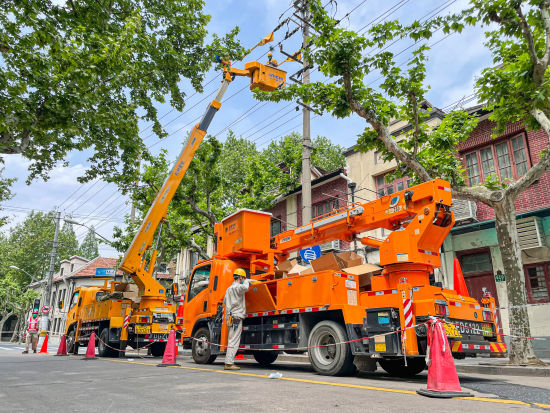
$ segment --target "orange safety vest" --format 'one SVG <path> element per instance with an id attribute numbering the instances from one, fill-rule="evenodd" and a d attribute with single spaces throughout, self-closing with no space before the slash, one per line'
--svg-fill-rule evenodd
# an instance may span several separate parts
<path id="1" fill-rule="evenodd" d="M 27 331 L 30 332 L 38 332 L 38 317 L 33 319 L 32 314 L 29 319 L 28 324 Z"/>

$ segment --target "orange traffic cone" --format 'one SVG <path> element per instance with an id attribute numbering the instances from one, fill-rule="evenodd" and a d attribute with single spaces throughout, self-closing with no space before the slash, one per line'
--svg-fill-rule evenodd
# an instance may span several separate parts
<path id="1" fill-rule="evenodd" d="M 428 347 L 427 351 L 428 355 L 428 376 L 427 389 L 417 390 L 417 393 L 427 397 L 442 398 L 446 398 L 472 396 L 471 394 L 462 392 L 448 339 L 441 319 L 431 318 L 428 322 Z"/>
<path id="2" fill-rule="evenodd" d="M 67 356 L 66 339 L 66 335 L 62 335 L 58 350 L 56 356 Z"/>
<path id="3" fill-rule="evenodd" d="M 180 366 L 176 361 L 176 356 L 177 348 L 175 336 L 175 330 L 171 329 L 164 353 L 163 358 L 161 363 L 157 365 L 158 367 L 173 366 Z"/>
<path id="4" fill-rule="evenodd" d="M 454 258 L 454 290 L 460 295 L 468 297 L 470 296 L 466 285 L 465 282 L 459 262 L 458 258 Z"/>
<path id="5" fill-rule="evenodd" d="M 180 304 L 179 304 L 176 317 L 179 318 L 183 317 L 183 309 L 184 295 L 181 295 L 180 302 Z"/>
<path id="6" fill-rule="evenodd" d="M 237 354 L 235 358 L 235 360 L 247 360 L 244 356 L 243 354 Z"/>
<path id="7" fill-rule="evenodd" d="M 86 353 L 85 358 L 82 359 L 84 360 L 95 360 L 95 332 L 92 332 L 89 339 Z"/>
<path id="8" fill-rule="evenodd" d="M 48 334 L 46 334 L 44 341 L 41 348 L 39 352 L 39 354 L 46 354 L 48 353 L 47 349 L 48 343 Z"/>

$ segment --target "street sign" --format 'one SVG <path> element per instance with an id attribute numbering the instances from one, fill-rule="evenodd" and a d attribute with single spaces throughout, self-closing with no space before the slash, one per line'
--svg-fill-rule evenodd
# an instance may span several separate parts
<path id="1" fill-rule="evenodd" d="M 319 245 L 307 248 L 306 248 L 299 251 L 299 253 L 303 260 L 308 263 L 313 260 L 318 259 L 321 255 L 321 249 Z"/>
<path id="2" fill-rule="evenodd" d="M 501 274 L 497 273 L 496 275 L 495 273 L 495 281 L 498 282 L 505 282 L 506 280 L 505 274 L 499 273 Z"/>
<path id="3" fill-rule="evenodd" d="M 43 314 L 47 314 L 51 311 L 51 307 L 48 305 L 43 305 L 41 309 L 41 311 Z"/>
<path id="4" fill-rule="evenodd" d="M 98 276 L 114 276 L 115 274 L 115 270 L 111 268 L 96 268 L 96 272 L 95 275 Z"/>

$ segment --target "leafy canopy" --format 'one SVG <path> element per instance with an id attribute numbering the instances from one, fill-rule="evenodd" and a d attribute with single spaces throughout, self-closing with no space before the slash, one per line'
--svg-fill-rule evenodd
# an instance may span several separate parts
<path id="1" fill-rule="evenodd" d="M 203 75 L 210 69 L 216 54 L 234 58 L 241 55 L 243 50 L 235 39 L 237 27 L 223 38 L 213 34 L 209 44 L 205 40 L 208 34 L 206 28 L 211 17 L 203 13 L 204 0 L 147 0 L 87 0 L 59 2 L 48 0 L 4 0 L 0 12 L 0 156 L 19 153 L 31 161 L 29 181 L 37 177 L 47 178 L 50 170 L 59 162 L 65 162 L 69 151 L 89 150 L 89 168 L 80 180 L 85 181 L 98 176 L 134 177 L 138 153 L 146 157 L 148 152 L 138 134 L 138 119 L 150 121 L 155 134 L 160 138 L 166 134 L 159 121 L 154 103 L 167 101 L 177 110 L 183 110 L 186 89 L 190 87 L 202 93 Z"/>

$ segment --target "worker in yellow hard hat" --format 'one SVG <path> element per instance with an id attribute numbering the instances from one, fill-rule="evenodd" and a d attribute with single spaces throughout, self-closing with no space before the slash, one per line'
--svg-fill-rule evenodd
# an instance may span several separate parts
<path id="1" fill-rule="evenodd" d="M 246 277 L 245 269 L 237 268 L 233 273 L 234 281 L 231 286 L 227 289 L 224 300 L 225 312 L 228 328 L 228 346 L 225 359 L 225 370 L 238 370 L 241 369 L 234 364 L 235 357 L 240 344 L 243 320 L 246 318 L 246 312 L 245 293 L 249 290 L 250 284 Z"/>

